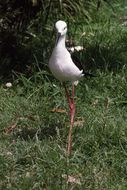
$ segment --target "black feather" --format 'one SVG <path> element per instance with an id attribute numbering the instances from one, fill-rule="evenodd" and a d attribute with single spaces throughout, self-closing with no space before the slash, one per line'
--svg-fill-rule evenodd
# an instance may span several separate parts
<path id="1" fill-rule="evenodd" d="M 78 70 L 83 70 L 83 73 L 85 77 L 95 77 L 95 75 L 85 71 L 85 67 L 81 62 L 77 56 L 75 56 L 72 52 L 71 57 L 72 59 L 74 64 L 80 69 Z"/>

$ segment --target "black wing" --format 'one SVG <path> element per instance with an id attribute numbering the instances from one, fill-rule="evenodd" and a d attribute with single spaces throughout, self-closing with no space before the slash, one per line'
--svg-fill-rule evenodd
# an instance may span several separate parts
<path id="1" fill-rule="evenodd" d="M 73 53 L 72 52 L 71 57 L 74 63 L 79 69 L 79 70 L 83 70 L 83 71 L 84 76 L 88 77 L 86 76 L 90 77 L 94 77 L 96 76 L 90 73 L 85 71 L 85 66 L 83 66 L 81 62 L 77 56 Z"/>

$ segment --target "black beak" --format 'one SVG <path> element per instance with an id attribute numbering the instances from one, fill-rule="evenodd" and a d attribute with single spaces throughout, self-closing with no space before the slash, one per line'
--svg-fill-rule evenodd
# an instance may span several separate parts
<path id="1" fill-rule="evenodd" d="M 58 44 L 59 39 L 61 35 L 61 33 L 59 31 L 57 34 L 56 45 Z"/>

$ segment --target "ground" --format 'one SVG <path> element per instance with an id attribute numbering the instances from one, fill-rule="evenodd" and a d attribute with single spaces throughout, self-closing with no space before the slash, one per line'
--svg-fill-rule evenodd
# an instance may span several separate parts
<path id="1" fill-rule="evenodd" d="M 126 161 L 127 151 L 127 108 L 126 93 L 127 89 L 126 84 L 127 80 L 126 75 L 126 70 L 123 69 L 121 73 L 118 74 L 98 72 L 96 77 L 91 79 L 83 79 L 76 88 L 76 94 L 75 98 L 76 104 L 75 126 L 73 132 L 73 149 L 70 157 L 66 157 L 67 136 L 69 127 L 69 122 L 68 107 L 62 86 L 54 79 L 52 83 L 47 80 L 43 80 L 40 84 L 36 85 L 28 79 L 22 85 L 19 79 L 12 84 L 12 87 L 8 88 L 3 84 L 0 90 L 0 124 L 1 128 L 0 141 L 0 185 L 1 189 L 74 189 L 118 189 L 123 190 L 127 188 L 126 176 L 127 174 L 127 165 Z"/>

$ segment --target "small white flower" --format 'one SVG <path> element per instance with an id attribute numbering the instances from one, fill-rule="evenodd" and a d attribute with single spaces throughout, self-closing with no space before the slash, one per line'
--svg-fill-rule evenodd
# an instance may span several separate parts
<path id="1" fill-rule="evenodd" d="M 68 50 L 73 53 L 74 51 L 74 47 L 69 47 Z"/>
<path id="2" fill-rule="evenodd" d="M 74 47 L 76 51 L 82 51 L 84 49 L 83 46 L 76 46 Z"/>
<path id="3" fill-rule="evenodd" d="M 78 51 L 82 51 L 84 49 L 83 46 L 76 46 L 68 48 L 69 51 L 73 53 L 75 50 Z"/>
<path id="4" fill-rule="evenodd" d="M 9 82 L 4 85 L 8 88 L 12 87 L 12 83 L 10 82 Z"/>

